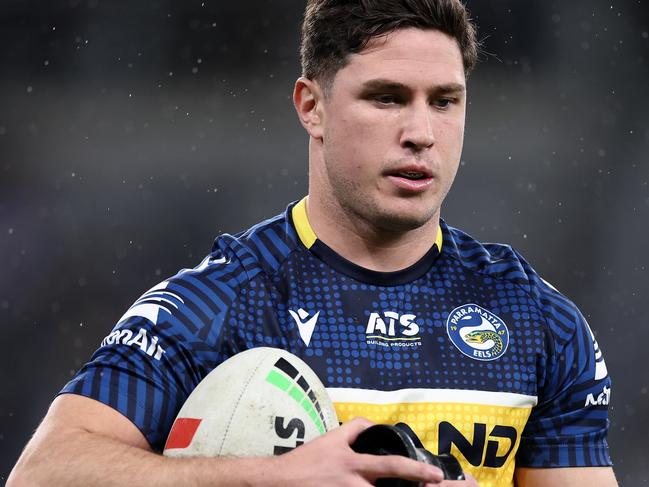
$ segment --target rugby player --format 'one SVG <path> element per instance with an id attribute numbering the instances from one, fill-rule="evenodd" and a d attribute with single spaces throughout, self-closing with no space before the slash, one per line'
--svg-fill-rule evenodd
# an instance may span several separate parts
<path id="1" fill-rule="evenodd" d="M 575 305 L 539 277 L 522 256 L 508 246 L 481 243 L 440 219 L 441 207 L 455 177 L 462 150 L 467 100 L 467 77 L 476 62 L 478 47 L 474 26 L 460 0 L 308 0 L 302 34 L 302 75 L 294 84 L 293 99 L 297 114 L 309 137 L 309 196 L 288 205 L 286 212 L 239 234 L 219 236 L 209 256 L 194 269 L 184 270 L 149 290 L 127 311 L 90 360 L 56 398 L 10 476 L 8 486 L 208 485 L 327 486 L 369 486 L 379 477 L 397 477 L 430 485 L 538 487 L 584 485 L 606 487 L 616 486 L 606 441 L 610 381 L 600 352 L 587 323 Z M 159 455 L 173 420 L 189 393 L 210 370 L 235 353 L 256 346 L 282 347 L 305 359 L 326 385 L 344 425 L 279 457 L 170 459 Z M 403 457 L 359 455 L 349 448 L 358 434 L 374 422 L 407 422 L 432 453 L 455 453 L 468 475 L 467 481 L 443 481 L 438 469 Z"/>

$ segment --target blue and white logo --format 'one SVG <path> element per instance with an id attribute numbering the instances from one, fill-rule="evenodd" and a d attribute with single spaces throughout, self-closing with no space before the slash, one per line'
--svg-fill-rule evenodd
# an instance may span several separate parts
<path id="1" fill-rule="evenodd" d="M 150 289 L 139 298 L 120 319 L 117 323 L 120 323 L 131 317 L 138 316 L 147 319 L 156 326 L 161 317 L 166 317 L 172 315 L 174 310 L 176 310 L 185 303 L 181 296 L 174 292 L 166 289 L 169 284 L 169 281 L 164 281 Z"/>
<path id="2" fill-rule="evenodd" d="M 465 304 L 454 309 L 447 318 L 447 333 L 452 342 L 464 355 L 477 360 L 488 361 L 497 359 L 503 355 L 507 349 L 509 342 L 509 332 L 503 320 L 491 312 L 475 304 Z"/>

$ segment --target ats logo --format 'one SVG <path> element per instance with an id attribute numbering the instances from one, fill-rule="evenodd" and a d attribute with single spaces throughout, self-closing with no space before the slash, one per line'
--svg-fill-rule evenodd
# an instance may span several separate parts
<path id="1" fill-rule="evenodd" d="M 415 314 L 402 314 L 392 311 L 384 311 L 382 314 L 374 312 L 371 313 L 366 328 L 366 341 L 368 344 L 388 347 L 416 347 L 421 345 L 421 338 L 418 336 L 420 329 L 419 325 L 415 322 L 416 318 Z"/>

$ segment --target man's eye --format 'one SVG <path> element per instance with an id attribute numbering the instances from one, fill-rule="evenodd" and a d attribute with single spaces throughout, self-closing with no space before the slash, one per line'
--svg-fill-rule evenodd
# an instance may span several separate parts
<path id="1" fill-rule="evenodd" d="M 455 102 L 455 100 L 450 98 L 442 98 L 435 101 L 435 105 L 439 108 L 445 109 Z"/>
<path id="2" fill-rule="evenodd" d="M 372 99 L 380 104 L 385 105 L 387 105 L 397 103 L 398 101 L 397 97 L 395 95 L 387 94 L 383 94 L 379 95 L 375 95 Z"/>

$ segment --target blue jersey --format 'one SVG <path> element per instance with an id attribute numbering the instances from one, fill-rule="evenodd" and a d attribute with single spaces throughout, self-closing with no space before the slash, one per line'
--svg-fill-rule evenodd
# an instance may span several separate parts
<path id="1" fill-rule="evenodd" d="M 452 452 L 483 486 L 512 486 L 514 467 L 610 466 L 606 437 L 610 381 L 603 358 L 586 321 L 574 304 L 540 278 L 522 257 L 508 245 L 483 244 L 440 221 L 436 243 L 416 264 L 396 272 L 373 272 L 344 259 L 316 237 L 306 217 L 306 199 L 290 205 L 285 213 L 238 234 L 217 237 L 212 251 L 196 268 L 182 271 L 147 291 L 123 316 L 86 365 L 62 391 L 94 398 L 124 414 L 140 429 L 155 450 L 161 450 L 180 407 L 202 378 L 227 358 L 246 349 L 263 346 L 283 348 L 299 356 L 313 368 L 328 389 L 341 422 L 360 415 L 382 423 L 408 422 L 432 453 Z"/>

